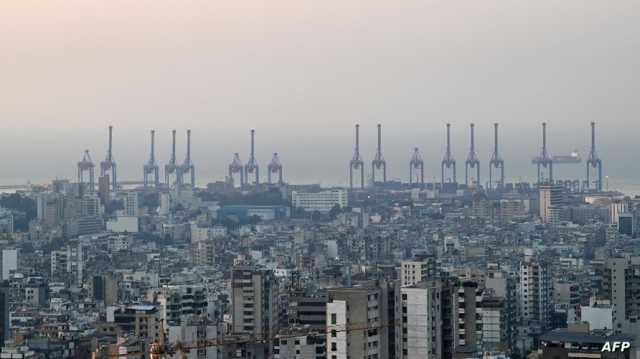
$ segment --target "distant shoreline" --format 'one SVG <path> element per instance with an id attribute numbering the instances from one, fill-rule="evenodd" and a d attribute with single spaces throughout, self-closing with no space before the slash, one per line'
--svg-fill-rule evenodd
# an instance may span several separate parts
<path id="1" fill-rule="evenodd" d="M 631 197 L 640 196 L 640 180 L 636 181 L 626 180 L 617 181 L 609 180 L 608 190 L 616 190 L 623 193 L 623 194 Z M 13 193 L 17 191 L 14 189 L 2 189 L 1 186 L 12 186 L 17 185 L 19 186 L 29 184 L 37 185 L 50 184 L 53 179 L 45 180 L 32 180 L 0 179 L 0 193 Z M 346 184 L 337 184 L 321 181 L 316 181 L 313 183 L 319 183 L 324 187 L 346 187 Z M 309 184 L 312 182 L 306 181 L 307 182 L 295 183 L 293 184 Z M 199 187 L 205 187 L 205 185 L 200 182 Z M 605 184 L 605 190 L 607 189 Z"/>

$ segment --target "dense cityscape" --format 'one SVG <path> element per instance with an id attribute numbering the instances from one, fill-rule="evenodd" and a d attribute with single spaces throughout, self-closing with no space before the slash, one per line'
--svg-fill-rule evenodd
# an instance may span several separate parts
<path id="1" fill-rule="evenodd" d="M 550 156 L 546 142 L 546 124 L 542 124 L 541 151 L 532 161 L 537 183 L 506 183 L 507 165 L 499 153 L 499 124 L 494 124 L 493 151 L 487 158 L 476 152 L 472 123 L 463 181 L 458 181 L 448 125 L 439 183 L 425 182 L 425 164 L 417 146 L 406 163 L 407 181 L 388 181 L 382 143 L 382 125 L 378 125 L 377 150 L 370 163 L 364 160 L 359 147 L 359 125 L 355 126 L 354 157 L 344 159 L 349 175 L 347 188 L 287 183 L 285 165 L 275 153 L 262 173 L 255 149 L 255 130 L 250 130 L 249 157 L 245 164 L 236 152 L 222 179 L 197 187 L 196 160 L 191 158 L 190 130 L 183 162 L 176 160 L 176 131 L 172 131 L 172 156 L 162 169 L 155 157 L 155 131 L 150 131 L 149 160 L 141 166 L 139 180 L 119 181 L 112 139 L 114 129 L 109 127 L 105 159 L 96 165 L 87 150 L 77 164 L 77 179 L 55 179 L 48 184 L 8 187 L 0 197 L 0 234 L 2 278 L 0 321 L 1 358 L 222 358 L 327 359 L 510 358 L 636 358 L 640 345 L 640 261 L 637 220 L 640 215 L 640 198 L 603 188 L 603 163 L 596 151 L 596 127 L 591 123 L 590 151 L 584 162 L 578 154 Z M 554 178 L 553 167 L 576 165 L 586 169 L 584 178 Z M 625 351 L 601 352 L 604 344 L 611 342 L 632 343 Z"/>

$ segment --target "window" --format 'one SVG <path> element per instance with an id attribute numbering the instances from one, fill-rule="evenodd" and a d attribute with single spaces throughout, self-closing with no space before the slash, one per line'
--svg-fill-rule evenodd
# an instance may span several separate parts
<path id="1" fill-rule="evenodd" d="M 337 315 L 336 313 L 332 313 L 331 316 L 331 323 L 332 325 L 336 325 L 337 323 Z"/>
<path id="2" fill-rule="evenodd" d="M 335 337 L 333 338 L 337 337 L 337 332 L 336 330 L 332 330 L 331 333 L 331 337 Z"/>

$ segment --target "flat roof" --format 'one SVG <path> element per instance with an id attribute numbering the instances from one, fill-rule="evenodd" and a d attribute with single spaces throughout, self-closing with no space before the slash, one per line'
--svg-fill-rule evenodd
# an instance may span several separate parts
<path id="1" fill-rule="evenodd" d="M 540 337 L 540 341 L 559 342 L 595 343 L 602 344 L 609 341 L 623 341 L 634 342 L 634 336 L 627 334 L 616 334 L 607 336 L 581 332 L 572 332 L 565 329 L 558 329 L 544 334 Z"/>

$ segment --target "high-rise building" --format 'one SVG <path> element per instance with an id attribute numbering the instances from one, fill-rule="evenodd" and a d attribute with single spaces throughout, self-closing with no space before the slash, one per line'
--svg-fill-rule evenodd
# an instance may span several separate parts
<path id="1" fill-rule="evenodd" d="M 64 232 L 66 238 L 73 238 L 81 235 L 98 233 L 104 230 L 104 219 L 102 215 L 102 208 L 99 197 L 93 193 L 89 193 L 80 198 L 69 198 L 65 207 L 65 221 Z"/>
<path id="2" fill-rule="evenodd" d="M 139 213 L 138 214 L 139 200 L 138 193 L 134 191 L 132 191 L 127 193 L 125 207 L 125 215 L 128 216 L 133 217 L 137 217 Z"/>
<path id="3" fill-rule="evenodd" d="M 59 193 L 41 193 L 36 197 L 37 211 L 37 220 L 49 227 L 51 227 L 60 223 L 64 217 L 64 196 Z"/>
<path id="4" fill-rule="evenodd" d="M 547 224 L 554 225 L 552 226 L 558 225 L 561 219 L 562 208 L 564 205 L 564 194 L 561 186 L 549 184 L 543 184 L 539 186 L 539 208 L 540 212 L 539 215 L 542 221 Z"/>
<path id="5" fill-rule="evenodd" d="M 603 268 L 603 272 L 599 273 L 603 281 L 601 295 L 603 299 L 607 299 L 611 302 L 613 311 L 613 329 L 615 334 L 632 334 L 636 336 L 636 341 L 640 341 L 640 296 L 637 289 L 640 288 L 640 256 L 626 256 L 620 257 L 607 258 Z"/>
<path id="6" fill-rule="evenodd" d="M 510 323 L 514 318 L 508 317 L 508 305 L 503 297 L 484 297 L 482 303 L 482 349 L 488 351 L 505 351 L 509 346 L 511 342 L 509 328 Z"/>
<path id="7" fill-rule="evenodd" d="M 159 212 L 157 213 L 161 216 L 166 216 L 169 214 L 171 207 L 171 197 L 169 193 L 162 192 L 159 196 L 160 200 Z"/>
<path id="8" fill-rule="evenodd" d="M 13 234 L 14 232 L 14 217 L 12 212 L 3 208 L 0 208 L 0 234 Z"/>
<path id="9" fill-rule="evenodd" d="M 610 224 L 617 225 L 618 225 L 620 215 L 627 212 L 628 208 L 627 206 L 627 202 L 624 200 L 617 199 L 612 201 L 612 202 L 609 206 L 610 220 Z"/>
<path id="10" fill-rule="evenodd" d="M 112 275 L 108 274 L 96 276 L 93 277 L 93 296 L 94 300 L 102 302 L 106 306 L 112 306 L 117 302 L 118 298 L 118 284 L 116 280 Z"/>
<path id="11" fill-rule="evenodd" d="M 51 276 L 57 279 L 70 280 L 74 282 L 78 286 L 82 285 L 84 268 L 84 261 L 86 257 L 86 247 L 83 242 L 79 241 L 73 241 L 64 248 L 60 250 L 55 250 L 51 252 Z"/>
<path id="12" fill-rule="evenodd" d="M 554 328 L 561 327 L 566 327 L 568 323 L 574 323 L 578 322 L 581 299 L 580 296 L 580 285 L 574 281 L 561 280 L 554 282 L 554 301 L 555 311 L 557 314 L 561 314 L 556 321 L 561 321 L 554 326 Z"/>
<path id="13" fill-rule="evenodd" d="M 9 283 L 3 280 L 0 284 L 0 347 L 4 345 L 5 341 L 10 338 L 10 327 L 9 304 Z"/>
<path id="14" fill-rule="evenodd" d="M 100 176 L 98 179 L 98 196 L 103 204 L 106 204 L 110 199 L 110 178 L 108 174 L 103 175 L 105 176 Z"/>
<path id="15" fill-rule="evenodd" d="M 409 287 L 400 288 L 401 298 L 397 305 L 396 316 L 400 322 L 396 331 L 396 359 L 437 359 L 443 357 L 443 312 L 441 308 L 442 284 L 441 280 L 430 280 L 421 282 Z"/>
<path id="16" fill-rule="evenodd" d="M 81 198 L 71 194 L 63 196 L 63 207 L 62 212 L 63 210 L 62 219 L 69 219 L 77 217 L 81 215 Z"/>
<path id="17" fill-rule="evenodd" d="M 256 267 L 240 265 L 233 268 L 232 273 L 232 332 L 238 334 L 247 334 L 252 335 L 256 338 L 272 338 L 278 333 L 278 284 L 272 271 Z M 265 345 L 251 347 L 256 358 L 265 358 L 270 356 L 272 351 L 272 341 L 264 341 Z"/>
<path id="18" fill-rule="evenodd" d="M 191 250 L 192 260 L 194 265 L 203 266 L 210 266 L 215 265 L 216 259 L 216 255 L 215 248 L 216 250 L 215 240 L 211 239 L 203 240 L 191 243 Z"/>
<path id="19" fill-rule="evenodd" d="M 540 328 L 540 330 L 550 329 L 552 316 L 554 309 L 553 277 L 549 263 L 542 260 L 538 260 L 527 258 L 525 261 L 521 262 L 519 270 L 518 299 L 519 318 L 521 323 L 527 324 L 531 327 Z"/>
<path id="20" fill-rule="evenodd" d="M 618 228 L 619 233 L 627 235 L 633 237 L 635 228 L 634 227 L 634 218 L 633 214 L 629 213 L 623 213 L 619 215 Z"/>
<path id="21" fill-rule="evenodd" d="M 395 332 L 395 356 L 399 359 L 411 358 L 450 359 L 456 357 L 465 357 L 478 351 L 482 343 L 482 335 L 483 327 L 481 303 L 482 299 L 482 291 L 476 282 L 461 282 L 456 277 L 432 279 L 421 282 L 413 286 L 400 288 L 399 300 L 396 304 L 395 316 L 397 325 Z"/>
<path id="22" fill-rule="evenodd" d="M 527 205 L 525 205 L 525 201 L 521 199 L 503 199 L 499 201 L 498 220 L 501 223 L 507 223 L 518 217 L 522 217 L 526 216 L 527 210 Z"/>
<path id="23" fill-rule="evenodd" d="M 1 255 L 1 267 L 2 271 L 0 280 L 8 280 L 10 276 L 11 271 L 14 271 L 18 269 L 18 249 L 3 249 Z"/>
<path id="24" fill-rule="evenodd" d="M 288 312 L 287 314 L 290 325 L 300 326 L 323 330 L 326 325 L 326 316 L 327 296 L 315 296 L 293 295 L 288 300 Z"/>
<path id="25" fill-rule="evenodd" d="M 327 329 L 327 358 L 336 359 L 367 359 L 374 358 L 385 359 L 389 358 L 394 350 L 390 344 L 390 331 L 393 327 L 393 307 L 389 308 L 389 300 L 392 288 L 384 281 L 367 284 L 361 286 L 329 289 L 326 315 Z"/>
<path id="26" fill-rule="evenodd" d="M 502 351 L 506 348 L 511 348 L 515 347 L 514 345 L 517 309 L 517 286 L 515 276 L 509 273 L 496 263 L 492 263 L 487 266 L 487 273 L 484 279 L 484 293 L 482 303 L 482 321 L 483 333 L 482 338 L 483 350 L 496 351 Z"/>
<path id="27" fill-rule="evenodd" d="M 458 322 L 457 339 L 455 346 L 456 352 L 463 353 L 475 353 L 481 348 L 482 342 L 482 331 L 483 327 L 482 316 L 482 290 L 476 282 L 472 281 L 464 281 L 458 286 L 457 295 L 457 324 Z"/>
<path id="28" fill-rule="evenodd" d="M 101 207 L 99 198 L 94 194 L 86 194 L 81 198 L 80 205 L 80 216 L 101 216 Z"/>

